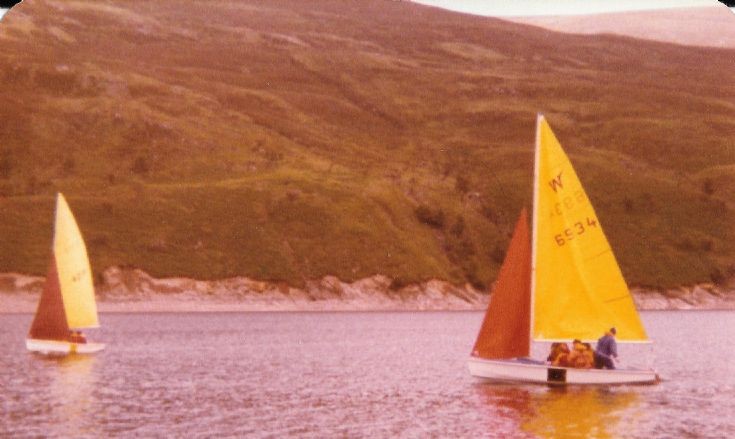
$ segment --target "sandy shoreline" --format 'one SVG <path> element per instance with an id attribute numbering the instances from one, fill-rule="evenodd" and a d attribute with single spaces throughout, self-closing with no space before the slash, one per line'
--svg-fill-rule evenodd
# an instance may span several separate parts
<path id="1" fill-rule="evenodd" d="M 113 267 L 105 271 L 102 284 L 97 286 L 98 310 L 102 313 L 222 312 L 411 311 L 481 311 L 487 308 L 488 295 L 468 285 L 458 286 L 437 280 L 405 286 L 397 290 L 391 288 L 391 280 L 379 275 L 348 283 L 331 276 L 309 282 L 302 288 L 296 288 L 277 283 L 257 281 L 246 278 L 237 278 L 209 281 L 202 281 L 184 278 L 157 279 L 139 270 Z M 698 285 L 693 287 L 683 287 L 662 292 L 633 288 L 632 293 L 639 310 L 735 310 L 735 291 L 711 285 Z M 34 313 L 43 287 L 44 278 L 12 273 L 0 274 L 0 313 Z"/>

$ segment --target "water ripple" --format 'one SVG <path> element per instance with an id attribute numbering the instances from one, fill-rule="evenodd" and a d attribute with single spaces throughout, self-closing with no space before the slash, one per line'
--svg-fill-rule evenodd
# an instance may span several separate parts
<path id="1" fill-rule="evenodd" d="M 31 315 L 0 315 L 0 341 L 6 348 L 0 356 L 0 437 L 184 437 L 211 436 L 276 438 L 373 437 L 437 438 L 454 437 L 735 437 L 735 422 L 727 413 L 735 413 L 735 360 L 735 312 L 644 312 L 644 322 L 656 343 L 657 367 L 666 380 L 658 386 L 560 389 L 537 386 L 504 386 L 483 384 L 467 375 L 465 360 L 482 317 L 480 313 L 303 313 L 102 315 L 103 329 L 92 335 L 108 343 L 108 348 L 97 356 L 48 359 L 26 353 L 23 343 Z"/>

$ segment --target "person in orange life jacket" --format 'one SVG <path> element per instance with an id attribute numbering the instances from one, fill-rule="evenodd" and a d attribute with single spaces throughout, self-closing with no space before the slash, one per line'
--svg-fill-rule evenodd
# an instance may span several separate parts
<path id="1" fill-rule="evenodd" d="M 583 343 L 584 347 L 585 347 L 584 356 L 586 361 L 585 366 L 586 368 L 590 368 L 594 367 L 595 363 L 594 358 L 594 351 L 589 343 Z"/>
<path id="2" fill-rule="evenodd" d="M 590 368 L 593 366 L 593 362 L 589 361 L 586 346 L 578 339 L 573 340 L 573 348 L 571 352 L 568 357 L 568 367 L 581 368 Z"/>
<path id="3" fill-rule="evenodd" d="M 553 343 L 551 347 L 551 352 L 547 358 L 547 359 L 552 365 L 557 366 L 565 367 L 567 364 L 567 358 L 570 351 L 566 343 Z"/>

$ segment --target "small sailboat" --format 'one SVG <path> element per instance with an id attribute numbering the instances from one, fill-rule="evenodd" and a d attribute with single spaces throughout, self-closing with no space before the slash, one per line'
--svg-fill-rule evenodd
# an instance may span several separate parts
<path id="1" fill-rule="evenodd" d="M 533 218 L 533 230 L 530 239 L 526 211 L 522 211 L 516 226 L 484 319 L 468 364 L 471 375 L 493 381 L 559 384 L 599 384 L 654 383 L 659 378 L 652 369 L 587 369 L 553 366 L 543 361 L 530 358 L 532 342 L 569 342 L 574 339 L 593 343 L 609 328 L 616 327 L 618 343 L 650 343 L 620 269 L 594 210 L 569 160 L 544 117 L 539 114 L 537 121 Z"/>
<path id="2" fill-rule="evenodd" d="M 97 352 L 105 348 L 104 344 L 87 342 L 78 330 L 85 328 L 97 328 L 99 324 L 90 264 L 84 242 L 75 219 L 63 195 L 58 193 L 56 203 L 56 211 L 52 253 L 46 281 L 26 343 L 27 349 L 33 352 L 62 355 L 72 353 L 84 354 Z"/>

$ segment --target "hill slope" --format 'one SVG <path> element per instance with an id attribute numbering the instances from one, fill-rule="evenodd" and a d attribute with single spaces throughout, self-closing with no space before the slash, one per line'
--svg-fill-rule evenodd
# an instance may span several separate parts
<path id="1" fill-rule="evenodd" d="M 735 190 L 735 78 L 731 75 L 734 50 L 683 47 L 609 36 L 587 37 L 561 34 L 499 20 L 452 13 L 405 2 L 281 1 L 258 2 L 214 1 L 202 5 L 186 1 L 73 2 L 26 0 L 4 17 L 0 32 L 0 102 L 0 270 L 43 274 L 48 260 L 54 192 L 64 191 L 81 225 L 96 272 L 113 265 L 141 267 L 154 275 L 217 278 L 239 275 L 298 284 L 330 274 L 347 281 L 383 273 L 401 284 L 431 278 L 485 285 L 494 279 L 517 214 L 530 201 L 535 113 L 544 111 L 568 152 L 596 207 L 629 282 L 663 287 L 725 278 L 735 259 L 731 198 Z"/>
<path id="2" fill-rule="evenodd" d="M 555 31 L 583 34 L 600 34 L 605 33 L 628 36 L 642 39 L 688 45 L 708 47 L 735 48 L 735 16 L 723 5 L 714 4 L 708 7 L 674 8 L 668 9 L 618 13 L 606 13 L 587 15 L 510 17 L 511 21 L 538 26 Z"/>

